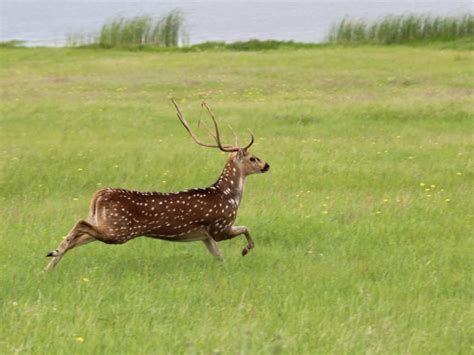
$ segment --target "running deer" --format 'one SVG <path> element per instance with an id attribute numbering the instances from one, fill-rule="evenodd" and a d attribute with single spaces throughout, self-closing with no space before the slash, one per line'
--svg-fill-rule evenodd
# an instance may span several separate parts
<path id="1" fill-rule="evenodd" d="M 90 205 L 88 221 L 80 220 L 59 245 L 57 249 L 46 255 L 53 258 L 47 266 L 46 270 L 51 270 L 70 249 L 95 241 L 99 241 L 109 244 L 123 244 L 134 238 L 142 236 L 176 242 L 203 241 L 210 253 L 222 260 L 222 255 L 218 247 L 217 242 L 234 238 L 242 234 L 246 237 L 247 244 L 242 251 L 243 257 L 255 246 L 246 226 L 233 226 L 241 200 L 246 177 L 252 174 L 267 172 L 270 165 L 248 152 L 254 141 L 252 133 L 250 143 L 243 147 L 239 147 L 237 137 L 234 145 L 222 144 L 218 125 L 212 112 L 207 105 L 203 103 L 212 119 L 216 135 L 211 132 L 216 144 L 204 143 L 196 136 L 174 100 L 172 100 L 181 123 L 198 145 L 211 148 L 217 148 L 229 154 L 227 162 L 218 180 L 209 187 L 170 193 L 150 192 L 141 192 L 112 188 L 102 189 L 94 193 Z"/>

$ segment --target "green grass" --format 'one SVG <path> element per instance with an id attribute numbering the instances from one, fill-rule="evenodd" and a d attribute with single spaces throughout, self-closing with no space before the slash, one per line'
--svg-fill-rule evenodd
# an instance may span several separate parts
<path id="1" fill-rule="evenodd" d="M 342 20 L 333 26 L 330 31 L 328 37 L 328 41 L 332 43 L 355 44 L 359 43 L 366 44 L 370 43 L 377 44 L 398 44 L 418 42 L 440 42 L 451 41 L 463 38 L 469 38 L 472 42 L 474 39 L 474 15 L 468 14 L 457 16 L 436 16 L 424 15 L 406 14 L 395 16 L 387 16 L 378 21 L 368 22 L 362 19 L 353 19 L 347 18 Z"/>
<path id="2" fill-rule="evenodd" d="M 292 51 L 164 53 L 63 49 L 0 49 L 1 116 L 0 257 L 0 354 L 16 353 L 275 353 L 307 354 L 318 353 L 471 353 L 473 349 L 473 185 L 474 169 L 472 52 L 428 48 L 366 46 L 351 48 L 328 47 Z M 168 96 L 176 97 L 194 127 L 200 115 L 200 100 L 208 101 L 224 128 L 230 123 L 245 138 L 249 127 L 258 138 L 251 151 L 272 165 L 269 174 L 249 177 L 237 222 L 249 227 L 257 246 L 243 259 L 240 254 L 245 238 L 219 243 L 227 261 L 218 263 L 201 243 L 174 243 L 142 238 L 117 247 L 96 242 L 69 252 L 51 274 L 41 273 L 48 260 L 43 256 L 56 246 L 78 219 L 86 217 L 89 199 L 97 188 L 111 186 L 142 190 L 174 191 L 214 183 L 227 158 L 218 151 L 197 146 L 178 122 Z"/>
<path id="3" fill-rule="evenodd" d="M 268 40 L 262 40 L 252 39 L 254 40 L 231 42 L 233 43 L 217 42 L 206 42 L 182 48 L 183 51 L 209 51 L 215 50 L 222 51 L 226 50 L 231 51 L 251 51 L 274 50 L 281 50 L 285 49 L 292 50 L 296 49 L 313 48 L 324 46 L 324 44 L 310 43 L 306 43 L 290 41 Z"/>
<path id="4" fill-rule="evenodd" d="M 24 43 L 26 42 L 19 40 L 10 40 L 6 41 L 0 41 L 0 48 L 20 48 L 24 47 Z"/>
<path id="5" fill-rule="evenodd" d="M 150 16 L 137 16 L 132 18 L 128 18 L 120 16 L 104 24 L 101 30 L 97 35 L 75 34 L 68 37 L 68 46 L 77 47 L 121 48 L 131 48 L 147 46 L 165 47 L 176 47 L 187 42 L 187 35 L 184 28 L 185 23 L 183 14 L 178 10 L 174 10 L 157 19 Z"/>

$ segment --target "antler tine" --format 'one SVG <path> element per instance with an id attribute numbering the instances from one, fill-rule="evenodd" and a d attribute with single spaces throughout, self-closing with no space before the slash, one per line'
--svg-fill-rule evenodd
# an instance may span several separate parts
<path id="1" fill-rule="evenodd" d="M 203 124 L 205 128 L 212 137 L 217 141 L 219 139 L 214 134 L 206 122 L 203 121 L 202 124 Z M 221 144 L 226 150 L 224 151 L 227 151 L 227 149 L 232 149 L 236 147 L 238 147 L 238 142 L 235 146 L 235 147 L 229 144 L 226 144 L 225 143 Z M 198 127 L 200 125 L 201 121 L 199 121 L 198 123 Z"/>
<path id="2" fill-rule="evenodd" d="M 251 136 L 251 140 L 249 144 L 243 148 L 241 148 L 245 151 L 249 149 L 252 145 L 254 142 L 254 136 L 252 132 L 251 132 L 249 128 L 249 132 Z"/>
<path id="3" fill-rule="evenodd" d="M 239 139 L 237 134 L 234 129 L 233 129 L 231 125 L 229 125 L 229 127 L 231 130 L 234 138 L 234 142 L 235 146 L 239 146 Z"/>
<path id="4" fill-rule="evenodd" d="M 225 145 L 222 144 L 220 138 L 220 132 L 214 115 L 206 103 L 207 102 L 202 102 L 202 106 L 206 107 L 207 110 L 213 122 L 215 128 L 215 132 L 216 134 L 214 137 L 219 148 L 223 151 L 227 152 L 231 152 L 238 151 L 240 147 L 236 147 L 229 145 L 225 144 Z"/>
<path id="5" fill-rule="evenodd" d="M 192 131 L 192 130 L 189 125 L 174 99 L 175 98 L 171 98 L 171 100 L 175 107 L 177 111 L 177 115 L 180 121 L 191 136 L 196 143 L 202 146 L 214 148 L 216 148 L 220 147 L 216 145 L 207 144 L 199 140 Z"/>
<path id="6" fill-rule="evenodd" d="M 206 122 L 203 121 L 202 123 L 209 134 L 215 139 L 216 139 L 215 135 L 214 134 Z M 198 123 L 198 128 L 201 124 L 201 118 L 200 116 Z M 202 109 L 204 106 L 205 105 L 201 104 L 201 110 L 200 115 L 201 117 Z"/>

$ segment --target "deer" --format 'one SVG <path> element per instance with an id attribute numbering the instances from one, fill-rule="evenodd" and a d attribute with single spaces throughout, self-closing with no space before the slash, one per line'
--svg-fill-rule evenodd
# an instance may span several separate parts
<path id="1" fill-rule="evenodd" d="M 200 146 L 217 149 L 228 154 L 228 159 L 217 181 L 207 188 L 198 188 L 175 192 L 141 192 L 118 188 L 106 188 L 96 191 L 92 196 L 87 220 L 79 220 L 55 250 L 48 253 L 46 257 L 52 257 L 45 270 L 50 272 L 66 253 L 72 249 L 96 241 L 108 244 L 123 244 L 140 236 L 175 242 L 183 242 L 202 241 L 212 255 L 223 261 L 223 257 L 217 243 L 244 235 L 247 243 L 241 253 L 244 257 L 255 245 L 247 227 L 234 225 L 242 198 L 245 180 L 249 175 L 268 172 L 270 168 L 269 164 L 250 153 L 249 148 L 254 144 L 254 135 L 250 132 L 251 139 L 247 145 L 240 147 L 237 136 L 234 131 L 234 145 L 222 143 L 219 127 L 214 115 L 204 101 L 201 107 L 205 107 L 213 122 L 214 132 L 207 126 L 205 126 L 216 143 L 205 143 L 196 136 L 174 99 L 171 99 L 181 123 L 194 141 Z"/>

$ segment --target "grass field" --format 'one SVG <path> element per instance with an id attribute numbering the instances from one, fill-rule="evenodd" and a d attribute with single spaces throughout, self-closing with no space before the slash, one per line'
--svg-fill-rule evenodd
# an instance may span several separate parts
<path id="1" fill-rule="evenodd" d="M 76 49 L 0 49 L 1 119 L 0 349 L 0 353 L 222 353 L 226 354 L 283 353 L 473 353 L 473 261 L 473 65 L 473 52 L 419 47 L 324 47 L 315 49 L 250 52 L 155 53 Z M 97 188 L 112 186 L 139 190 L 172 191 L 213 184 L 225 162 L 223 153 L 197 146 L 179 124 L 169 97 L 176 97 L 190 121 L 198 122 L 201 99 L 209 102 L 224 128 L 231 123 L 246 141 L 249 127 L 257 138 L 252 151 L 271 165 L 269 174 L 249 177 L 237 222 L 250 228 L 257 246 L 244 259 L 239 254 L 246 241 L 242 238 L 220 243 L 226 262 L 215 261 L 202 243 L 169 243 L 142 237 L 119 247 L 96 242 L 69 252 L 51 274 L 41 272 L 48 260 L 43 256 L 55 247 L 78 219 L 86 217 L 90 197 Z"/>

